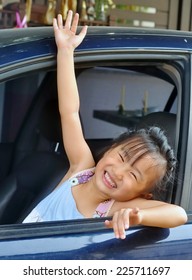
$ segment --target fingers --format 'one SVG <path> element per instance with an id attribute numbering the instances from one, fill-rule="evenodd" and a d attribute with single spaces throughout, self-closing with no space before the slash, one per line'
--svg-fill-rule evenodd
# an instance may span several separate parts
<path id="1" fill-rule="evenodd" d="M 113 219 L 113 227 L 116 238 L 118 238 L 125 239 L 126 235 L 125 234 L 125 229 L 128 229 L 129 227 L 129 215 L 130 209 L 122 209 L 114 214 Z"/>
<path id="2" fill-rule="evenodd" d="M 65 24 L 65 28 L 72 31 L 74 33 L 76 33 L 79 20 L 79 15 L 80 14 L 76 13 L 73 18 L 73 11 L 69 10 L 67 16 Z"/>
<path id="3" fill-rule="evenodd" d="M 117 238 L 125 239 L 126 235 L 125 234 L 125 230 L 129 228 L 129 212 L 132 210 L 130 209 L 123 209 L 114 213 L 112 221 L 106 220 L 105 223 L 106 227 L 111 228 L 113 228 L 116 239 Z"/>
<path id="4" fill-rule="evenodd" d="M 73 16 L 73 12 L 70 10 L 69 10 L 65 23 L 65 29 L 71 30 L 74 33 L 76 33 L 78 25 L 79 19 L 79 15 L 77 12 L 74 16 L 74 19 Z M 61 29 L 63 29 L 64 28 L 63 23 L 63 19 L 61 14 L 58 14 L 57 19 L 55 17 L 53 20 L 53 24 L 54 30 Z M 83 37 L 86 35 L 88 26 L 83 26 L 83 27 L 80 33 Z M 73 21 L 72 22 L 72 17 L 73 19 Z"/>
<path id="5" fill-rule="evenodd" d="M 53 26 L 54 30 L 57 30 L 58 29 L 57 20 L 55 17 L 53 20 Z"/>
<path id="6" fill-rule="evenodd" d="M 70 30 L 72 21 L 73 13 L 71 10 L 69 10 L 67 16 L 65 23 L 65 27 L 66 29 Z"/>
<path id="7" fill-rule="evenodd" d="M 83 26 L 83 27 L 80 33 L 84 38 L 87 32 L 88 26 L 87 25 Z"/>
<path id="8" fill-rule="evenodd" d="M 62 16 L 63 15 L 59 14 L 56 19 L 53 20 L 53 25 L 55 37 L 55 40 L 58 48 L 62 48 L 63 49 L 67 47 L 69 50 L 69 48 L 74 49 L 79 46 L 83 40 L 87 32 L 87 26 L 83 26 L 79 34 L 76 34 L 77 28 L 78 27 L 79 15 L 77 12 L 73 18 L 73 12 L 69 11 L 66 19 L 65 26 L 63 26 L 63 21 Z"/>
<path id="9" fill-rule="evenodd" d="M 76 33 L 79 20 L 79 15 L 77 12 L 74 16 L 71 28 L 71 31 L 74 33 Z"/>
<path id="10" fill-rule="evenodd" d="M 63 19 L 61 14 L 58 14 L 57 19 L 58 28 L 61 29 L 63 29 Z"/>
<path id="11" fill-rule="evenodd" d="M 137 215 L 139 211 L 139 208 L 136 207 L 132 209 L 132 214 Z"/>
<path id="12" fill-rule="evenodd" d="M 122 209 L 114 213 L 112 220 L 113 221 L 106 220 L 105 223 L 106 227 L 111 228 L 113 228 L 116 239 L 117 238 L 125 239 L 126 235 L 125 234 L 125 230 L 129 228 L 130 225 L 134 225 L 138 224 L 139 220 L 139 209 L 137 208 L 131 209 L 127 208 L 129 209 Z"/>
<path id="13" fill-rule="evenodd" d="M 73 23 L 73 27 L 71 27 L 71 25 L 73 13 L 72 11 L 69 11 L 65 22 L 65 28 L 71 30 L 69 29 L 74 29 L 76 32 L 75 28 L 75 24 L 76 25 L 78 24 L 78 20 L 79 16 L 78 14 L 75 15 Z M 64 28 L 63 23 L 63 19 L 61 14 L 58 14 L 56 19 L 55 17 L 53 20 L 53 25 L 54 29 L 62 29 Z"/>
<path id="14" fill-rule="evenodd" d="M 58 30 L 59 29 L 63 29 L 63 22 L 62 15 L 58 14 L 57 18 L 54 18 L 53 21 L 53 25 L 54 31 Z"/>

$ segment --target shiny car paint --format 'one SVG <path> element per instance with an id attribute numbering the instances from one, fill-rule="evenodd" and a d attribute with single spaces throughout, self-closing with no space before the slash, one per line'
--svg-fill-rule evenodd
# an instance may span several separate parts
<path id="1" fill-rule="evenodd" d="M 192 240 L 191 236 L 192 224 L 190 223 L 177 228 L 170 229 L 166 229 L 147 227 L 137 227 L 129 229 L 125 240 L 115 239 L 112 231 L 104 229 L 103 221 L 96 221 L 88 220 L 84 222 L 80 221 L 66 222 L 48 223 L 36 225 L 19 225 L 7 228 L 2 226 L 0 230 L 1 234 L 0 239 L 0 249 L 1 247 L 0 259 L 23 259 L 27 260 L 34 259 L 75 259 L 73 260 L 98 259 L 102 260 L 109 259 L 140 259 L 144 260 L 157 259 L 171 259 L 176 260 L 191 259 L 191 252 Z"/>

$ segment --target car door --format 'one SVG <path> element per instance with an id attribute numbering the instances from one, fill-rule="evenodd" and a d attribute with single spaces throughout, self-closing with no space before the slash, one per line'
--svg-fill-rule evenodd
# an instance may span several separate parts
<path id="1" fill-rule="evenodd" d="M 87 219 L 81 220 L 49 222 L 34 224 L 22 224 L 22 219 L 46 194 L 52 190 L 67 167 L 66 157 L 58 131 L 52 130 L 58 122 L 57 108 L 56 71 L 55 50 L 52 36 L 44 41 L 36 42 L 41 45 L 39 58 L 26 57 L 17 64 L 18 68 L 14 66 L 14 60 L 12 67 L 7 69 L 2 67 L 6 73 L 2 79 L 2 89 L 4 82 L 11 87 L 13 99 L 4 96 L 10 93 L 3 90 L 3 99 L 9 104 L 14 103 L 12 109 L 5 109 L 7 117 L 12 115 L 9 128 L 9 120 L 2 112 L 1 127 L 8 127 L 8 135 L 12 134 L 16 127 L 15 138 L 11 138 L 11 145 L 16 148 L 11 155 L 9 172 L 6 171 L 0 187 L 2 203 L 0 204 L 4 219 L 0 227 L 0 259 L 7 259 L 142 259 L 190 259 L 192 238 L 191 233 L 191 222 L 176 229 L 161 229 L 142 227 L 133 227 L 128 230 L 126 240 L 115 240 L 113 231 L 105 228 L 103 219 Z M 168 124 L 167 132 L 173 143 L 180 164 L 178 170 L 179 180 L 175 180 L 169 187 L 169 192 L 164 191 L 156 194 L 159 199 L 183 205 L 187 212 L 191 208 L 182 203 L 184 193 L 183 189 L 188 183 L 186 179 L 186 157 L 188 149 L 187 141 L 189 133 L 187 125 L 189 121 L 190 79 L 191 64 L 190 55 L 187 51 L 158 49 L 153 47 L 141 48 L 140 43 L 149 44 L 147 39 L 130 35 L 129 39 L 130 47 L 125 49 L 124 42 L 127 38 L 122 39 L 122 45 L 118 43 L 121 37 L 115 38 L 113 47 L 107 43 L 103 44 L 104 37 L 100 38 L 101 42 L 97 50 L 91 48 L 93 37 L 88 37 L 85 45 L 78 49 L 75 55 L 75 64 L 77 80 L 81 99 L 81 117 L 85 137 L 96 158 L 101 149 L 120 133 L 138 126 L 148 116 L 153 118 L 155 113 L 174 114 L 174 126 L 163 119 L 164 124 Z M 48 160 L 54 164 L 47 166 L 47 170 L 43 175 L 38 165 L 44 166 L 49 161 L 38 157 L 52 153 Z M 18 109 L 21 123 L 15 126 L 16 120 L 15 113 Z M 13 185 L 17 192 L 8 197 L 7 193 L 12 193 Z M 9 223 L 9 216 L 15 215 L 15 220 Z M 58 167 L 58 172 L 52 174 L 53 166 Z M 173 126 L 175 135 L 168 133 Z M 28 162 L 28 155 L 32 156 L 33 161 Z M 55 164 L 58 159 L 62 161 L 62 165 Z M 19 95 L 15 90 L 19 82 Z M 17 100 L 22 106 L 15 105 Z M 51 118 L 56 121 L 51 125 Z M 43 56 L 44 44 L 46 52 Z M 20 184 L 24 177 L 25 183 Z M 23 196 L 28 199 L 22 201 Z M 3 204 L 6 197 L 7 204 Z M 20 45 L 17 49 L 24 48 Z M 182 183 L 185 177 L 185 185 Z"/>

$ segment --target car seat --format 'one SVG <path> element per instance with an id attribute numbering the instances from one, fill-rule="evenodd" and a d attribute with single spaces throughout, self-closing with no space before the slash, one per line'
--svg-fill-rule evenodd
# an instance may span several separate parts
<path id="1" fill-rule="evenodd" d="M 137 126 L 139 128 L 153 126 L 157 126 L 163 129 L 168 139 L 168 141 L 172 148 L 175 149 L 176 129 L 176 114 L 167 112 L 154 112 L 149 114 L 148 113 L 145 117 L 144 115 L 141 120 Z"/>
<path id="2" fill-rule="evenodd" d="M 21 138 L 18 144 L 18 148 L 21 152 L 17 158 L 11 173 L 8 176 L 1 184 L 0 189 L 0 224 L 20 223 L 25 217 L 39 201 L 56 187 L 68 169 L 68 161 L 63 148 L 62 142 L 60 118 L 58 110 L 57 99 L 48 99 L 44 104 L 40 113 L 39 112 L 39 117 L 34 129 L 30 129 L 36 132 L 32 139 L 30 138 L 30 144 L 35 143 L 34 147 L 26 151 L 26 145 L 22 151 L 22 147 L 23 139 Z M 25 127 L 29 127 L 28 123 Z"/>

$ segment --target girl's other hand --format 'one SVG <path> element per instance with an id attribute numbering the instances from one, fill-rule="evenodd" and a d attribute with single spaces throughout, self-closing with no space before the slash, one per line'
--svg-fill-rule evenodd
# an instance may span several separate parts
<path id="1" fill-rule="evenodd" d="M 58 49 L 70 49 L 74 50 L 83 40 L 86 35 L 87 31 L 87 26 L 83 26 L 79 34 L 77 36 L 76 33 L 79 20 L 79 14 L 77 13 L 75 14 L 73 19 L 73 12 L 70 10 L 68 13 L 65 23 L 64 27 L 63 24 L 63 20 L 61 15 L 59 14 L 53 21 L 53 25 L 55 37 L 56 42 Z"/>
<path id="2" fill-rule="evenodd" d="M 113 217 L 111 221 L 107 220 L 105 222 L 106 227 L 111 228 L 113 228 L 115 235 L 116 239 L 117 238 L 125 239 L 126 235 L 125 234 L 125 230 L 129 228 L 131 226 L 141 224 L 142 218 L 141 211 L 137 208 L 132 209 L 128 208 L 126 209 L 122 209 L 114 213 Z"/>

